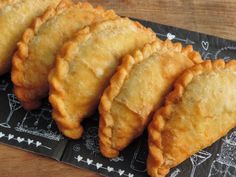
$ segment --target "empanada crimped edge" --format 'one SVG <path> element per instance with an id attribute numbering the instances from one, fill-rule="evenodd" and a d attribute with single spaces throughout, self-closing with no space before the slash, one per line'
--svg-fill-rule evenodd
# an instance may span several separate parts
<path id="1" fill-rule="evenodd" d="M 232 60 L 227 63 L 224 62 L 224 60 L 219 60 L 213 61 L 207 60 L 202 63 L 196 65 L 188 69 L 179 77 L 175 83 L 173 91 L 168 95 L 165 101 L 165 105 L 156 112 L 151 123 L 150 123 L 148 127 L 149 137 L 148 141 L 149 145 L 149 153 L 147 163 L 147 170 L 149 175 L 153 177 L 163 177 L 168 173 L 170 169 L 167 165 L 163 164 L 164 160 L 162 147 L 162 132 L 165 126 L 165 124 L 171 114 L 173 110 L 172 107 L 180 101 L 185 89 L 191 82 L 194 76 L 200 75 L 205 72 L 215 70 L 223 69 L 228 68 L 236 71 L 236 61 Z M 224 132 L 219 138 L 225 135 L 228 132 Z M 213 139 L 210 144 L 214 143 Z"/>
<path id="2" fill-rule="evenodd" d="M 75 4 L 70 0 L 62 0 L 58 6 L 54 8 L 53 7 L 49 7 L 42 16 L 39 17 L 35 19 L 31 27 L 26 30 L 23 36 L 21 41 L 18 44 L 18 50 L 15 54 L 13 58 L 12 76 L 12 80 L 14 84 L 14 91 L 16 95 L 19 99 L 23 105 L 25 109 L 30 109 L 28 110 L 34 109 L 40 106 L 41 103 L 39 99 L 33 99 L 32 95 L 36 95 L 34 87 L 28 87 L 23 84 L 22 83 L 24 79 L 24 72 L 23 64 L 25 59 L 26 61 L 29 54 L 28 46 L 31 39 L 33 39 L 36 34 L 37 36 L 37 32 L 41 26 L 41 25 L 45 23 L 52 18 L 62 13 L 66 10 L 74 7 L 75 6 L 79 6 L 79 8 L 93 10 L 99 13 L 103 14 L 105 13 L 104 9 L 100 6 L 93 8 L 93 6 L 88 3 L 79 3 Z M 111 11 L 109 13 L 115 14 L 115 12 Z M 39 97 L 43 97 L 41 96 L 39 95 Z"/>
<path id="3" fill-rule="evenodd" d="M 202 62 L 201 57 L 198 52 L 194 51 L 191 45 L 187 46 L 186 48 L 182 48 L 181 43 L 173 43 L 169 40 L 163 41 L 158 40 L 150 44 L 146 44 L 142 50 L 136 50 L 133 55 L 128 55 L 124 57 L 122 63 L 118 68 L 116 72 L 113 76 L 111 80 L 109 85 L 104 92 L 100 102 L 99 109 L 100 116 L 99 125 L 99 139 L 100 149 L 103 155 L 110 158 L 118 156 L 119 150 L 112 148 L 111 142 L 113 121 L 110 113 L 111 105 L 114 99 L 120 91 L 125 80 L 129 77 L 129 73 L 135 65 L 144 60 L 157 51 L 162 48 L 165 47 L 171 50 L 176 50 L 186 54 L 195 64 Z"/>
<path id="4" fill-rule="evenodd" d="M 43 24 L 50 19 L 55 16 L 61 13 L 65 10 L 69 8 L 74 4 L 71 0 L 63 0 L 55 7 L 48 7 L 48 9 L 40 16 L 35 19 L 30 27 L 26 29 L 22 37 L 21 41 L 18 42 L 17 46 L 17 50 L 14 55 L 12 61 L 12 63 L 11 78 L 14 84 L 14 92 L 17 97 L 21 102 L 24 108 L 29 110 L 34 109 L 40 106 L 41 103 L 37 101 L 31 100 L 28 98 L 31 93 L 31 91 L 34 92 L 34 88 L 26 87 L 22 83 L 24 79 L 24 75 L 23 73 L 24 69 L 23 62 L 28 59 L 27 58 L 29 55 L 29 51 L 28 46 L 30 42 L 34 37 L 41 26 Z"/>
<path id="5" fill-rule="evenodd" d="M 76 44 L 79 43 L 85 39 L 87 40 L 89 37 L 91 33 L 91 28 L 92 27 L 88 26 L 83 29 L 78 31 L 71 40 L 64 44 L 59 55 L 57 56 L 56 63 L 57 67 L 54 67 L 54 68 L 49 75 L 48 79 L 49 81 L 50 89 L 50 93 L 49 100 L 53 107 L 53 117 L 55 121 L 56 119 L 57 125 L 61 128 L 59 128 L 65 135 L 68 133 L 70 134 L 69 138 L 77 139 L 82 136 L 83 128 L 78 121 L 77 125 L 69 119 L 65 106 L 63 102 L 63 95 L 67 92 L 63 88 L 60 83 L 60 78 L 63 78 L 63 74 L 67 69 L 68 71 L 68 66 L 64 64 L 68 61 L 65 60 L 74 50 L 75 52 Z M 133 22 L 137 27 L 151 34 L 151 35 L 155 35 L 151 29 L 145 27 L 138 22 Z M 106 11 L 104 15 L 108 15 L 112 12 L 108 10 L 109 11 Z M 122 18 L 125 19 L 129 19 L 127 18 Z M 111 20 L 115 20 L 117 19 L 113 19 Z"/>

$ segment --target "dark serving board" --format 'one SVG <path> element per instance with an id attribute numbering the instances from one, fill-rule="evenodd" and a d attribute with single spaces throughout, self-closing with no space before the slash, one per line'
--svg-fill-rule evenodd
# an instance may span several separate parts
<path id="1" fill-rule="evenodd" d="M 29 151 L 50 157 L 57 160 L 79 167 L 89 169 L 105 176 L 120 177 L 118 176 L 135 177 L 144 177 L 148 176 L 146 172 L 147 144 L 147 133 L 145 132 L 143 136 L 139 138 L 123 151 L 118 158 L 110 159 L 105 158 L 99 153 L 98 138 L 98 113 L 83 122 L 85 129 L 84 135 L 80 140 L 74 141 L 67 139 L 61 135 L 51 117 L 51 108 L 49 104 L 46 100 L 41 108 L 35 111 L 25 112 L 12 92 L 12 84 L 10 80 L 10 75 L 8 74 L 0 77 L 0 142 L 14 146 Z M 167 176 L 172 177 L 236 177 L 236 129 L 231 131 L 228 135 L 219 140 L 210 147 L 203 150 L 197 153 L 177 167 L 172 169 L 171 173 Z M 184 45 L 192 44 L 195 50 L 199 51 L 204 59 L 209 58 L 214 59 L 221 58 L 228 60 L 236 58 L 236 42 L 218 38 L 213 36 L 198 33 L 150 22 L 138 20 L 144 25 L 152 28 L 161 39 L 169 39 L 175 42 L 180 42 Z"/>

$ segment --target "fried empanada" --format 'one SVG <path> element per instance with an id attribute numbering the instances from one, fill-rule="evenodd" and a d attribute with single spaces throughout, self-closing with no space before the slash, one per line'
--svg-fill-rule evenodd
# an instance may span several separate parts
<path id="1" fill-rule="evenodd" d="M 225 64 L 223 60 L 217 60 L 213 62 L 207 61 L 197 65 L 188 70 L 176 81 L 174 89 L 168 96 L 165 102 L 165 106 L 159 110 L 158 110 L 148 128 L 149 136 L 149 154 L 147 164 L 148 174 L 153 177 L 161 177 L 166 175 L 171 168 L 179 164 L 198 151 L 211 145 L 216 141 L 223 136 L 230 130 L 236 126 L 236 61 L 231 61 Z"/>
<path id="2" fill-rule="evenodd" d="M 100 116 L 99 132 L 100 144 L 100 148 L 103 155 L 110 158 L 118 156 L 119 152 L 127 146 L 131 141 L 142 133 L 150 119 L 153 111 L 159 107 L 163 100 L 165 95 L 167 94 L 176 78 L 186 69 L 194 65 L 194 64 L 202 62 L 201 55 L 197 52 L 193 51 L 192 45 L 185 48 L 179 43 L 174 44 L 169 41 L 161 42 L 163 41 L 158 41 L 151 44 L 147 44 L 143 49 L 135 51 L 133 55 L 128 55 L 124 58 L 122 63 L 117 71 L 112 78 L 109 86 L 105 91 L 101 99 L 99 108 Z"/>
<path id="3" fill-rule="evenodd" d="M 80 3 L 76 4 L 64 0 L 55 8 L 50 8 L 40 17 L 35 20 L 31 28 L 27 29 L 21 41 L 18 45 L 18 50 L 13 58 L 12 79 L 14 83 L 14 91 L 16 95 L 21 102 L 24 108 L 29 110 L 39 107 L 41 103 L 41 99 L 47 96 L 49 88 L 47 79 L 57 54 L 65 41 L 72 37 L 74 33 L 88 25 L 106 20 L 118 18 L 114 11 L 111 10 L 105 11 L 100 7 L 94 8 L 88 3 Z"/>
<path id="4" fill-rule="evenodd" d="M 0 3 L 0 75 L 4 74 L 10 70 L 12 56 L 17 46 L 17 43 L 20 39 L 22 35 L 25 30 L 31 23 L 34 18 L 42 13 L 46 10 L 48 6 L 55 6 L 61 1 L 59 0 L 5 0 L 1 0 Z"/>
<path id="5" fill-rule="evenodd" d="M 92 25 L 78 32 L 77 37 L 73 40 L 64 46 L 59 57 L 57 58 L 55 66 L 49 76 L 50 88 L 50 95 L 49 99 L 53 107 L 53 116 L 63 134 L 74 139 L 80 138 L 83 131 L 82 127 L 80 124 L 83 119 L 94 113 L 99 103 L 100 98 L 110 79 L 116 68 L 120 64 L 122 56 L 136 49 L 144 46 L 144 44 L 155 40 L 156 38 L 155 33 L 144 27 L 142 25 L 127 18 L 118 18 L 120 19 L 106 21 L 99 24 Z"/>

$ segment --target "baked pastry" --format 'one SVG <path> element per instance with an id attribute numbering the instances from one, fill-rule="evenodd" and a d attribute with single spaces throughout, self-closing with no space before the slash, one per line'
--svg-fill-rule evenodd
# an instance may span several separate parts
<path id="1" fill-rule="evenodd" d="M 142 50 L 135 51 L 133 55 L 128 55 L 122 59 L 123 61 L 119 68 L 112 78 L 109 86 L 105 91 L 102 96 L 99 108 L 100 116 L 99 132 L 100 148 L 103 155 L 110 158 L 118 156 L 119 152 L 127 146 L 135 138 L 142 134 L 147 124 L 150 120 L 153 111 L 157 109 L 163 101 L 164 97 L 170 90 L 175 79 L 186 69 L 194 65 L 194 64 L 202 62 L 201 55 L 193 50 L 192 46 L 188 46 L 184 49 L 180 43 L 173 43 L 167 40 L 166 42 L 158 41 L 151 44 L 147 44 Z"/>
<path id="2" fill-rule="evenodd" d="M 156 38 L 155 33 L 139 24 L 138 22 L 134 22 L 127 18 L 120 18 L 113 20 L 109 20 L 98 24 L 92 25 L 78 32 L 77 37 L 70 42 L 66 43 L 57 59 L 54 67 L 49 76 L 50 88 L 50 95 L 49 99 L 53 107 L 53 116 L 59 128 L 65 136 L 75 139 L 80 138 L 83 131 L 83 129 L 80 124 L 83 119 L 94 113 L 98 105 L 101 96 L 117 66 L 119 65 L 122 57 L 126 54 L 136 49 L 144 46 L 144 44 L 155 40 Z"/>
<path id="3" fill-rule="evenodd" d="M 17 43 L 20 39 L 24 31 L 31 23 L 34 18 L 39 15 L 46 10 L 48 6 L 55 6 L 61 1 L 59 0 L 1 0 L 0 3 L 0 47 L 0 75 L 4 74 L 10 70 L 12 56 L 17 46 Z"/>
<path id="4" fill-rule="evenodd" d="M 231 61 L 226 63 L 222 60 L 218 60 L 214 61 L 206 61 L 187 70 L 177 81 L 174 89 L 168 96 L 165 102 L 165 106 L 155 113 L 154 117 L 148 128 L 149 136 L 149 154 L 147 164 L 148 174 L 153 177 L 161 177 L 166 175 L 171 168 L 179 164 L 200 150 L 209 146 L 223 136 L 229 131 L 236 126 L 236 78 L 235 74 L 236 70 L 236 61 Z"/>
<path id="5" fill-rule="evenodd" d="M 47 79 L 50 71 L 53 66 L 57 53 L 63 45 L 63 43 L 72 37 L 75 32 L 90 24 L 112 19 L 118 18 L 118 17 L 113 10 L 104 11 L 102 7 L 93 8 L 89 3 L 82 3 L 74 4 L 72 1 L 62 0 L 60 4 L 55 8 L 50 8 L 40 17 L 35 20 L 32 26 L 26 30 L 22 39 L 18 44 L 18 50 L 13 58 L 12 77 L 14 84 L 14 91 L 16 95 L 21 102 L 24 108 L 29 110 L 34 109 L 39 107 L 41 103 L 41 99 L 47 96 L 49 88 Z"/>

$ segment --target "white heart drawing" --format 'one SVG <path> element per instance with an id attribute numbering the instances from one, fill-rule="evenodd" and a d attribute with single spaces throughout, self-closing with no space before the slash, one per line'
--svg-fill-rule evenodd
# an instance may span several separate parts
<path id="1" fill-rule="evenodd" d="M 6 135 L 4 133 L 0 132 L 0 138 L 4 137 Z"/>
<path id="2" fill-rule="evenodd" d="M 201 44 L 203 49 L 207 51 L 209 47 L 209 42 L 206 41 L 202 41 Z"/>
<path id="3" fill-rule="evenodd" d="M 167 37 L 169 40 L 173 40 L 176 36 L 173 34 L 169 33 L 168 32 Z"/>
<path id="4" fill-rule="evenodd" d="M 79 155 L 78 154 L 77 161 L 80 162 L 83 158 L 83 157 Z"/>
<path id="5" fill-rule="evenodd" d="M 88 157 L 87 162 L 88 165 L 92 164 L 93 160 L 90 160 Z"/>
<path id="6" fill-rule="evenodd" d="M 38 141 L 36 143 L 36 147 L 38 147 L 42 145 L 42 143 Z"/>
<path id="7" fill-rule="evenodd" d="M 128 177 L 134 177 L 134 175 L 130 173 L 129 172 Z"/>
<path id="8" fill-rule="evenodd" d="M 18 137 L 17 136 L 17 141 L 20 143 L 24 141 L 24 138 Z"/>
<path id="9" fill-rule="evenodd" d="M 119 168 L 118 172 L 121 177 L 123 175 L 125 171 L 120 169 Z"/>
<path id="10" fill-rule="evenodd" d="M 115 169 L 109 166 L 107 168 L 108 173 L 109 172 L 115 171 L 113 170 Z"/>
<path id="11" fill-rule="evenodd" d="M 27 141 L 29 146 L 31 144 L 35 141 L 34 140 L 28 139 Z"/>
<path id="12" fill-rule="evenodd" d="M 10 134 L 8 136 L 8 140 L 10 140 L 14 138 L 14 135 Z"/>
<path id="13" fill-rule="evenodd" d="M 99 163 L 96 163 L 96 165 L 97 169 L 101 168 L 103 165 Z"/>

